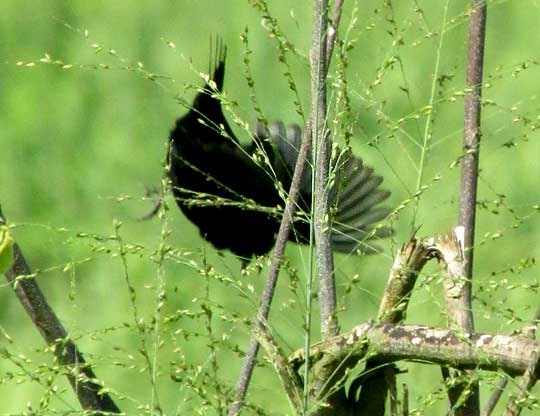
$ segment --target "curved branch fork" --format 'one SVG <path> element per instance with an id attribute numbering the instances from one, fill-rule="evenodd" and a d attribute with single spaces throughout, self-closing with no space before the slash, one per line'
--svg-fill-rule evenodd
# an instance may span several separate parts
<path id="1" fill-rule="evenodd" d="M 463 310 L 461 300 L 467 288 L 464 256 L 463 227 L 459 226 L 444 235 L 419 240 L 413 236 L 398 252 L 389 275 L 378 313 L 377 321 L 360 325 L 348 332 L 331 338 L 312 346 L 309 351 L 310 360 L 312 364 L 312 380 L 317 380 L 321 374 L 340 374 L 339 381 L 335 376 L 333 380 L 343 383 L 348 370 L 362 361 L 366 361 L 366 371 L 386 363 L 402 360 L 418 361 L 463 369 L 482 369 L 494 371 L 502 370 L 512 375 L 520 375 L 537 360 L 535 353 L 539 347 L 535 341 L 523 336 L 509 336 L 490 334 L 474 334 L 470 310 Z M 450 329 L 429 327 L 420 325 L 402 325 L 417 277 L 427 262 L 434 258 L 438 260 L 444 275 L 444 290 Z M 288 361 L 296 372 L 305 362 L 305 350 L 299 350 Z M 384 382 L 378 386 L 381 393 L 378 398 L 371 396 L 370 400 L 381 400 L 383 404 L 386 396 L 384 392 L 389 386 Z"/>
<path id="2" fill-rule="evenodd" d="M 444 290 L 449 314 L 453 316 L 459 327 L 464 328 L 461 324 L 464 318 L 460 316 L 458 303 L 454 301 L 462 296 L 466 281 L 464 277 L 463 234 L 463 227 L 459 226 L 453 230 L 441 236 L 423 239 L 417 239 L 413 236 L 410 241 L 399 250 L 390 273 L 383 297 L 379 308 L 378 319 L 380 323 L 398 323 L 405 319 L 409 300 L 418 275 L 429 260 L 433 258 L 437 258 L 445 274 Z"/>

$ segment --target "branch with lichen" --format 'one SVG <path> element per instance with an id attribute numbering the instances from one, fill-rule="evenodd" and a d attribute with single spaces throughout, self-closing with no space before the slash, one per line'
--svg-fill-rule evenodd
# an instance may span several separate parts
<path id="1" fill-rule="evenodd" d="M 315 366 L 324 361 L 324 365 L 340 366 L 345 359 L 352 365 L 368 357 L 387 362 L 393 362 L 402 360 L 464 368 L 478 368 L 490 371 L 503 371 L 512 376 L 522 375 L 534 360 L 539 344 L 534 340 L 522 335 L 512 336 L 483 333 L 465 336 L 462 332 L 441 328 L 418 325 L 384 324 L 372 322 L 360 325 L 345 333 L 313 345 L 310 351 L 310 358 Z M 305 358 L 303 349 L 298 351 L 288 360 L 294 369 L 300 367 Z"/>

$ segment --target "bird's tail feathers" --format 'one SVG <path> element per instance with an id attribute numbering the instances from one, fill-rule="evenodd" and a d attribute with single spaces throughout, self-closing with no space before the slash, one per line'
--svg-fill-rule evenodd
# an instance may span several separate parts
<path id="1" fill-rule="evenodd" d="M 226 46 L 224 43 L 222 38 L 216 35 L 215 42 L 215 47 L 211 38 L 210 45 L 210 50 L 209 73 L 211 81 L 215 82 L 215 89 L 220 92 L 224 91 L 223 90 L 224 76 L 225 69 L 226 51 Z M 212 90 L 208 84 L 207 85 L 208 89 Z"/>
<path id="2" fill-rule="evenodd" d="M 208 78 L 202 88 L 198 93 L 195 98 L 191 109 L 210 126 L 216 120 L 223 118 L 220 99 L 216 96 L 216 92 L 219 93 L 223 92 L 223 87 L 225 71 L 226 47 L 221 38 L 216 37 L 215 44 L 211 40 Z"/>

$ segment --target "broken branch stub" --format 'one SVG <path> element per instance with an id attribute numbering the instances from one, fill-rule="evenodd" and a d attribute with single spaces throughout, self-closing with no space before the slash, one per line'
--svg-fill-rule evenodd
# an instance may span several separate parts
<path id="1" fill-rule="evenodd" d="M 431 240 L 417 239 L 413 236 L 408 243 L 403 246 L 398 252 L 393 264 L 378 312 L 378 321 L 382 323 L 395 323 L 402 322 L 405 318 L 409 300 L 417 278 L 420 272 L 428 260 L 432 257 L 433 251 Z"/>
<path id="2" fill-rule="evenodd" d="M 465 296 L 468 280 L 465 274 L 465 265 L 463 239 L 463 227 L 459 226 L 445 235 L 438 237 L 434 243 L 434 247 L 436 255 L 443 269 L 446 273 L 443 288 L 448 314 L 449 324 L 451 328 L 459 328 L 468 334 L 474 332 L 474 326 L 471 311 L 463 306 L 462 298 Z"/>

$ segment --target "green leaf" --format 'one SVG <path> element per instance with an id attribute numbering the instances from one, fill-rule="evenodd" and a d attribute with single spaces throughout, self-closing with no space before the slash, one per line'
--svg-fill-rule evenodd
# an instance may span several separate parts
<path id="1" fill-rule="evenodd" d="M 13 259 L 13 246 L 14 242 L 12 238 L 6 225 L 0 225 L 0 274 L 4 274 L 8 270 L 12 263 Z"/>

